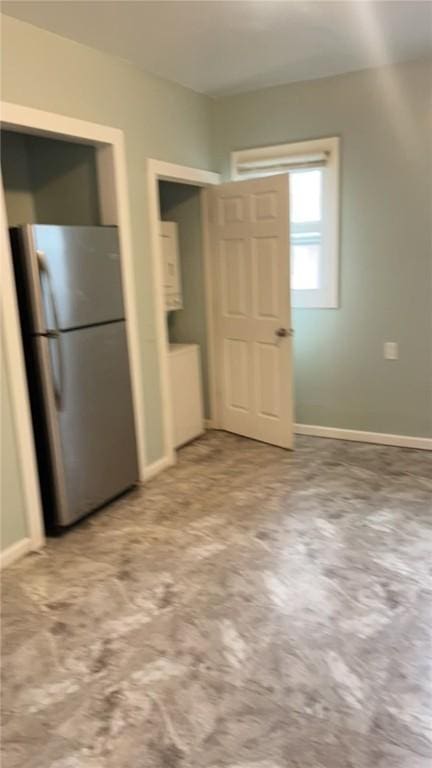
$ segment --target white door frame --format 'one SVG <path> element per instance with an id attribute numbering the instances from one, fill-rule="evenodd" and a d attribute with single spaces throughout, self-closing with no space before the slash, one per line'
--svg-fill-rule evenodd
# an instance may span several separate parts
<path id="1" fill-rule="evenodd" d="M 160 206 L 158 182 L 162 180 L 186 184 L 202 188 L 201 197 L 203 248 L 207 320 L 208 359 L 211 405 L 212 415 L 216 412 L 214 354 L 213 317 L 211 285 L 211 271 L 206 210 L 204 188 L 221 183 L 221 174 L 148 158 L 146 162 L 146 169 L 151 256 L 153 279 L 153 294 L 155 298 L 157 350 L 160 372 L 164 454 L 161 460 L 164 466 L 172 465 L 175 461 L 174 435 L 170 391 L 169 362 L 168 358 L 169 346 L 163 286 L 162 257 L 159 232 Z"/>
<path id="2" fill-rule="evenodd" d="M 126 161 L 123 131 L 118 129 L 6 102 L 1 102 L 1 128 L 92 145 L 96 147 L 99 195 L 102 224 L 118 225 L 120 242 L 123 289 L 126 310 L 128 347 L 131 372 L 133 402 L 138 452 L 139 480 L 143 481 L 147 477 L 146 464 L 144 397 L 140 361 L 138 320 L 136 303 L 134 271 L 130 229 Z M 2 553 L 1 564 L 8 564 L 27 551 L 38 549 L 44 545 L 43 519 L 30 409 L 15 289 L 11 252 L 8 234 L 2 182 L 1 187 L 0 225 L 2 230 L 2 253 L 1 270 L 3 282 L 1 312 L 13 411 L 24 490 L 28 538 Z"/>

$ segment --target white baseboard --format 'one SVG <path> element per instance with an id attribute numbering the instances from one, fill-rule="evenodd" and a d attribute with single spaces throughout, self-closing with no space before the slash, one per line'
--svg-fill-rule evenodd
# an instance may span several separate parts
<path id="1" fill-rule="evenodd" d="M 432 438 L 398 435 L 354 430 L 303 424 L 294 424 L 294 431 L 296 434 L 352 441 L 364 442 L 378 444 L 427 450 L 432 450 Z"/>
<path id="2" fill-rule="evenodd" d="M 147 466 L 144 471 L 144 482 L 149 480 L 164 470 L 171 466 L 175 463 L 175 457 L 171 457 L 170 455 L 167 455 Z"/>
<path id="3" fill-rule="evenodd" d="M 8 547 L 0 553 L 0 569 L 6 568 L 22 557 L 33 549 L 30 538 L 25 538 L 16 542 Z"/>
<path id="4" fill-rule="evenodd" d="M 204 419 L 204 427 L 206 430 L 209 429 L 215 429 L 217 428 L 216 423 L 213 419 Z"/>

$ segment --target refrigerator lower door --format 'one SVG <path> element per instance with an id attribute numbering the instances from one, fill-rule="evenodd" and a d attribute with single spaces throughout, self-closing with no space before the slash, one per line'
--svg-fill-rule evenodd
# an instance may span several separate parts
<path id="1" fill-rule="evenodd" d="M 68 503 L 66 495 L 63 454 L 59 429 L 57 392 L 60 386 L 59 375 L 60 370 L 58 340 L 36 335 L 28 346 L 27 366 L 29 390 L 31 398 L 33 419 L 34 433 L 36 443 L 41 487 L 44 504 L 44 516 L 49 529 L 58 526 L 57 520 L 68 518 Z"/>
<path id="2" fill-rule="evenodd" d="M 43 341 L 52 345 L 51 364 L 53 397 L 56 401 L 57 432 L 57 453 L 62 457 L 53 471 L 60 469 L 63 500 L 55 511 L 56 526 L 67 526 L 132 486 L 138 479 L 138 470 L 125 323 L 119 322 L 61 333 L 59 340 Z"/>

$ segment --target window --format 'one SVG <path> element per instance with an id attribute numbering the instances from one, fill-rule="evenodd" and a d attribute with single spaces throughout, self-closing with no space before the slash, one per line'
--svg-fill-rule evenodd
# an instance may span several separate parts
<path id="1" fill-rule="evenodd" d="M 320 283 L 320 253 L 322 245 L 322 169 L 311 169 L 290 172 L 290 219 L 291 241 L 291 289 L 300 291 L 307 290 L 318 290 Z"/>
<path id="2" fill-rule="evenodd" d="M 240 151 L 232 153 L 232 177 L 237 180 L 288 172 L 290 177 L 290 223 L 291 245 L 290 251 L 292 306 L 299 308 L 337 308 L 338 299 L 339 179 L 339 138 L 328 138 L 271 147 Z"/>

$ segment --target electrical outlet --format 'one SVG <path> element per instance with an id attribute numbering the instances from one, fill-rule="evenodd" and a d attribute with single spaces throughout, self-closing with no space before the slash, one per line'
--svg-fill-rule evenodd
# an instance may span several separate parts
<path id="1" fill-rule="evenodd" d="M 399 359 L 399 355 L 398 342 L 384 342 L 384 358 L 387 360 L 395 360 Z"/>

